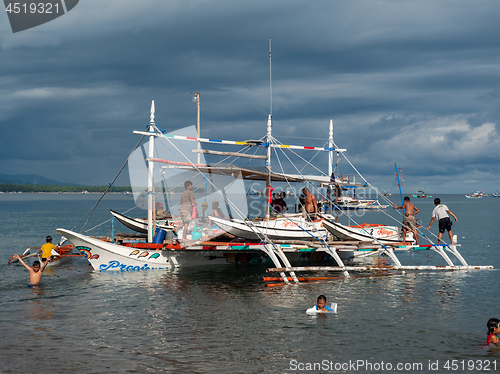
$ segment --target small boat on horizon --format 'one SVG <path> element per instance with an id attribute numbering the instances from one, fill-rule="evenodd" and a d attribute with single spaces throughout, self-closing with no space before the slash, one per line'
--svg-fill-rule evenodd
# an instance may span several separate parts
<path id="1" fill-rule="evenodd" d="M 416 194 L 413 194 L 413 197 L 418 198 L 429 198 L 433 197 L 431 195 L 427 195 L 424 191 L 417 191 Z"/>
<path id="2" fill-rule="evenodd" d="M 466 194 L 465 197 L 468 198 L 476 199 L 483 198 L 485 196 L 487 196 L 487 194 L 486 194 L 481 191 L 476 191 L 470 194 Z"/>

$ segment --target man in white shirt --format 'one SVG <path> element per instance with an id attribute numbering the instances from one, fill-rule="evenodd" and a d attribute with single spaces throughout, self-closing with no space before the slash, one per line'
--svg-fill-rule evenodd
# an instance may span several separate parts
<path id="1" fill-rule="evenodd" d="M 435 198 L 434 201 L 435 207 L 432 213 L 432 217 L 427 230 L 429 230 L 436 217 L 438 220 L 439 226 L 438 243 L 439 245 L 443 234 L 447 229 L 450 239 L 451 246 L 454 244 L 453 237 L 451 226 L 452 228 L 452 222 L 448 215 L 449 214 L 454 217 L 455 221 L 458 222 L 457 217 L 450 211 L 446 205 L 442 204 L 439 198 Z"/>

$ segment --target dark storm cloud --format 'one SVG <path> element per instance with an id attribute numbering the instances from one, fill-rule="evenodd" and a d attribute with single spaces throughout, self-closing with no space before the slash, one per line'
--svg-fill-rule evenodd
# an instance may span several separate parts
<path id="1" fill-rule="evenodd" d="M 482 181 L 496 191 L 499 154 L 497 130 L 500 114 L 499 24 L 497 20 L 500 4 L 494 1 L 475 3 L 467 1 L 356 1 L 210 1 L 83 1 L 65 16 L 27 32 L 10 34 L 7 25 L 0 30 L 0 124 L 5 146 L 0 150 L 1 172 L 16 174 L 38 172 L 53 179 L 77 183 L 108 183 L 139 139 L 131 131 L 145 128 L 149 120 L 150 100 L 155 99 L 157 124 L 168 131 L 195 124 L 196 109 L 189 92 L 201 92 L 202 134 L 225 139 L 248 139 L 264 136 L 269 109 L 268 37 L 273 41 L 273 124 L 275 136 L 284 138 L 288 144 L 321 145 L 327 140 L 329 118 L 334 120 L 336 141 L 364 174 L 382 189 L 393 188 L 393 166 L 395 160 L 405 168 L 408 188 L 423 187 L 454 192 L 486 188 L 473 181 Z M 353 172 L 344 161 L 338 168 L 346 174 Z M 317 157 L 318 165 L 326 165 L 325 154 Z M 24 152 L 18 152 L 20 141 Z"/>

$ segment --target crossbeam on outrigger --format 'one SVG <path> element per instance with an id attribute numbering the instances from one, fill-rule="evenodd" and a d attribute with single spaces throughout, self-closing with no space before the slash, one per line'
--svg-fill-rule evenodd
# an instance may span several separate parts
<path id="1" fill-rule="evenodd" d="M 375 245 L 371 247 L 366 247 L 366 241 L 363 248 L 361 242 L 356 245 L 347 246 L 340 244 L 338 247 L 332 246 L 317 248 L 316 251 L 324 251 L 330 254 L 344 250 L 354 250 L 358 257 L 365 257 L 369 255 L 386 254 L 395 264 L 391 266 L 351 266 L 345 265 L 341 259 L 337 256 L 332 256 L 338 264 L 338 266 L 318 266 L 286 267 L 278 266 L 265 270 L 268 272 L 278 272 L 282 273 L 289 272 L 307 272 L 330 271 L 340 271 L 349 277 L 349 271 L 359 272 L 366 271 L 381 272 L 394 271 L 429 270 L 433 271 L 442 270 L 450 271 L 477 270 L 493 269 L 493 266 L 469 265 L 457 250 L 459 244 L 455 245 L 442 244 L 422 245 Z M 416 265 L 414 266 L 402 265 L 395 252 L 423 251 L 421 250 L 431 250 L 441 255 L 448 265 Z M 455 265 L 445 251 L 452 253 L 460 261 L 461 265 Z M 282 279 L 286 282 L 288 280 Z"/>

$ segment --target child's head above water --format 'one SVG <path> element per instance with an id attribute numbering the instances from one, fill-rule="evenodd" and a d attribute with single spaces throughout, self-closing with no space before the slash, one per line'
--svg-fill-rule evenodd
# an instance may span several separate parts
<path id="1" fill-rule="evenodd" d="M 325 307 L 326 303 L 326 296 L 322 295 L 320 295 L 317 299 L 317 304 L 320 309 L 323 309 Z"/>
<path id="2" fill-rule="evenodd" d="M 500 327 L 500 320 L 495 318 L 492 318 L 488 320 L 487 324 L 488 330 L 488 334 L 497 333 L 495 330 Z"/>

